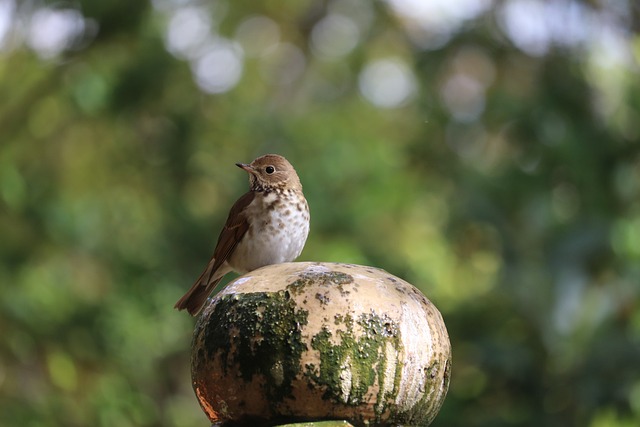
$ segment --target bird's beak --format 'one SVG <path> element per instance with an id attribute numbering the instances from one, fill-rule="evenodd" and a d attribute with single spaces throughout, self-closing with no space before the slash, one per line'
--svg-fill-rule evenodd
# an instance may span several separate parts
<path id="1" fill-rule="evenodd" d="M 249 164 L 240 163 L 236 163 L 236 167 L 237 166 L 242 169 L 249 173 L 254 174 L 255 174 L 255 169 Z"/>

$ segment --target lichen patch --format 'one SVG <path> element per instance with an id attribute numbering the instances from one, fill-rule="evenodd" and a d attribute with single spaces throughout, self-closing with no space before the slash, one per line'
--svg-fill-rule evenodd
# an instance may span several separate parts
<path id="1" fill-rule="evenodd" d="M 311 380 L 325 388 L 324 398 L 333 400 L 338 403 L 356 406 L 367 400 L 375 399 L 376 413 L 381 418 L 393 403 L 398 389 L 400 366 L 397 359 L 402 346 L 399 329 L 390 318 L 373 312 L 360 315 L 357 320 L 348 314 L 334 317 L 334 323 L 341 327 L 333 332 L 328 325 L 323 326 L 322 330 L 311 339 L 311 347 L 319 353 L 320 366 L 308 365 L 305 373 Z"/>
<path id="2" fill-rule="evenodd" d="M 299 275 L 297 280 L 287 285 L 286 289 L 290 291 L 292 295 L 299 295 L 304 292 L 308 286 L 336 286 L 342 295 L 350 294 L 344 285 L 351 284 L 354 282 L 353 276 L 342 272 L 332 271 L 305 271 Z"/>
<path id="3" fill-rule="evenodd" d="M 258 374 L 264 381 L 265 392 L 274 404 L 291 395 L 291 383 L 301 370 L 300 363 L 301 354 L 308 349 L 302 337 L 302 330 L 307 323 L 308 312 L 297 307 L 295 302 L 285 290 L 267 295 L 261 292 L 240 294 L 232 297 L 225 295 L 221 297 L 210 316 L 209 325 L 215 325 L 204 330 L 203 341 L 204 352 L 199 356 L 206 360 L 220 359 L 225 374 L 230 370 L 237 370 L 245 382 L 249 382 Z"/>

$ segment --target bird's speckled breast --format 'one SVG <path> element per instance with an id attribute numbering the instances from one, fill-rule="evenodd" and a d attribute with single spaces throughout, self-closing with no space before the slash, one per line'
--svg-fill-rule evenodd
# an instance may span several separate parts
<path id="1" fill-rule="evenodd" d="M 275 191 L 258 193 L 251 204 L 245 209 L 250 225 L 247 233 L 237 247 L 229 261 L 233 269 L 241 274 L 267 265 L 293 261 L 300 255 L 306 241 L 309 230 L 309 211 L 306 201 L 301 193 L 297 193 L 293 190 Z"/>

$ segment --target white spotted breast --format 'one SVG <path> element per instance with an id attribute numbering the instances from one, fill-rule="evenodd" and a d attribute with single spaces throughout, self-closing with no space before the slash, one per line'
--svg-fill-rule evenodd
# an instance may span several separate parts
<path id="1" fill-rule="evenodd" d="M 242 274 L 267 265 L 293 261 L 301 254 L 308 235 L 310 219 L 308 205 L 301 192 L 289 189 L 282 191 L 259 192 L 245 210 L 249 223 L 249 228 L 239 243 L 228 261 L 229 265 L 236 271 Z"/>

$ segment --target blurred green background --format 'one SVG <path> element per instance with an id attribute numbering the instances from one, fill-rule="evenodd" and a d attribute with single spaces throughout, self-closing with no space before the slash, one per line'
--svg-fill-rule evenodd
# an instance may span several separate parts
<path id="1" fill-rule="evenodd" d="M 353 262 L 380 267 L 420 287 L 443 313 L 454 346 L 451 392 L 433 426 L 638 426 L 640 417 L 640 5 L 632 0 L 430 0 L 238 1 L 224 0 L 82 1 L 0 0 L 0 426 L 207 426 L 190 386 L 189 349 L 194 319 L 171 308 L 205 266 L 230 206 L 247 188 L 247 176 L 233 165 L 269 152 L 284 154 L 297 167 L 311 208 L 312 229 L 301 260 Z"/>

